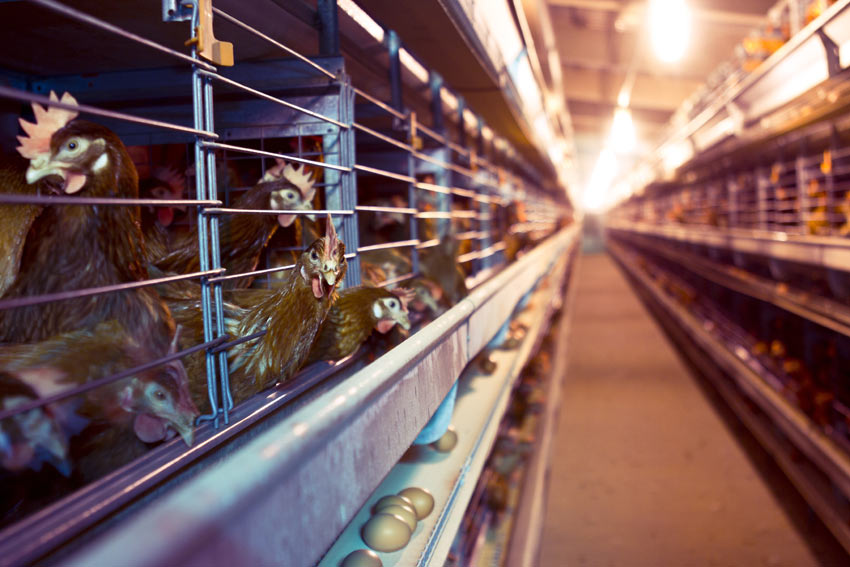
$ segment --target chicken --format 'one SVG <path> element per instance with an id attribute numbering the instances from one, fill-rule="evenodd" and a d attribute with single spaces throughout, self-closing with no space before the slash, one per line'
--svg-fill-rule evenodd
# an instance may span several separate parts
<path id="1" fill-rule="evenodd" d="M 445 239 L 436 246 L 424 249 L 420 253 L 420 270 L 423 276 L 435 283 L 442 289 L 444 298 L 448 301 L 450 307 L 455 305 L 468 294 L 464 273 L 457 261 L 457 242 L 452 239 Z"/>
<path id="2" fill-rule="evenodd" d="M 400 288 L 391 291 L 375 287 L 361 286 L 342 290 L 337 300 L 331 308 L 313 344 L 307 359 L 307 364 L 322 360 L 337 360 L 353 354 L 375 329 L 382 334 L 388 333 L 396 324 L 407 331 L 411 328 L 408 316 L 408 303 L 413 299 L 413 293 Z"/>
<path id="3" fill-rule="evenodd" d="M 26 237 L 32 223 L 41 210 L 41 206 L 32 204 L 1 204 L 0 209 L 0 224 L 3 228 L 3 237 L 0 241 L 0 298 L 4 295 L 6 291 L 12 284 L 17 276 Z M 19 195 L 34 194 L 38 191 L 38 185 L 28 185 L 26 178 L 26 161 L 14 159 L 8 161 L 4 159 L 0 166 L 0 192 Z"/>
<path id="4" fill-rule="evenodd" d="M 231 392 L 233 400 L 237 403 L 264 389 L 289 378 L 304 364 L 314 339 L 334 300 L 336 286 L 344 277 L 347 266 L 344 243 L 340 242 L 329 216 L 326 236 L 313 242 L 301 255 L 281 287 L 272 291 L 260 290 L 237 290 L 227 297 L 241 296 L 252 302 L 251 306 L 240 306 L 231 302 L 225 304 L 225 326 L 227 334 L 233 337 L 243 337 L 262 331 L 266 332 L 260 338 L 233 346 L 228 351 Z M 189 344 L 196 344 L 204 339 L 199 296 L 187 298 L 183 287 L 177 298 L 167 298 L 177 321 L 187 329 L 184 340 Z M 193 398 L 204 412 L 209 409 L 203 352 L 188 357 L 188 368 Z"/>
<path id="5" fill-rule="evenodd" d="M 154 442 L 166 438 L 168 426 L 177 431 L 188 445 L 192 445 L 194 421 L 199 412 L 190 399 L 186 372 L 181 362 L 172 361 L 90 390 L 83 395 L 57 402 L 57 418 L 69 436 L 73 436 L 91 423 L 105 421 L 120 426 L 132 427 L 139 439 L 146 442 Z M 41 396 L 51 395 L 140 366 L 155 358 L 148 345 L 127 333 L 120 322 L 111 319 L 92 329 L 73 331 L 36 343 L 0 346 L 0 370 L 25 383 Z M 175 352 L 177 340 L 170 345 L 170 352 Z"/>
<path id="6" fill-rule="evenodd" d="M 410 274 L 412 270 L 412 265 L 410 259 L 398 249 L 387 248 L 369 251 L 361 253 L 361 279 L 366 283 L 375 286 L 381 285 L 384 281 L 391 280 Z"/>
<path id="7" fill-rule="evenodd" d="M 32 224 L 24 245 L 19 273 L 5 294 L 6 298 L 35 296 L 144 280 L 148 278 L 145 249 L 139 223 L 139 208 L 134 206 L 99 206 L 56 205 L 45 207 Z M 52 107 L 47 110 L 33 103 L 36 122 L 19 121 L 27 135 L 19 137 L 19 153 L 30 161 L 25 177 L 29 183 L 43 182 L 61 193 L 87 196 L 136 198 L 138 194 L 137 174 L 121 140 L 108 128 L 77 118 L 77 111 Z M 0 341 L 16 343 L 41 341 L 62 333 L 94 327 L 101 322 L 114 319 L 128 335 L 147 345 L 152 356 L 161 356 L 169 350 L 175 326 L 167 308 L 151 288 L 138 288 L 129 290 L 20 307 L 0 312 Z M 66 92 L 61 102 L 73 105 L 77 102 Z"/>
<path id="8" fill-rule="evenodd" d="M 234 214 L 223 216 L 220 221 L 221 263 L 229 275 L 255 271 L 262 251 L 279 226 L 287 227 L 295 221 L 295 215 L 287 214 L 274 215 L 258 214 Z M 234 202 L 233 208 L 249 210 L 310 210 L 315 192 L 312 175 L 304 171 L 304 167 L 296 168 L 279 160 L 276 166 L 269 169 L 258 183 Z M 151 257 L 151 263 L 163 272 L 188 273 L 200 271 L 197 235 L 187 234 L 176 242 L 172 250 L 160 257 Z M 247 277 L 227 281 L 228 288 L 244 288 L 249 286 L 254 278 Z"/>
<path id="9" fill-rule="evenodd" d="M 17 472 L 27 469 L 40 470 L 43 461 L 48 462 L 64 475 L 70 474 L 70 466 L 68 462 L 68 440 L 62 428 L 58 425 L 50 408 L 42 407 L 17 414 L 0 421 L 0 466 L 8 471 Z M 0 372 L 0 411 L 6 411 L 38 399 L 38 395 L 34 389 L 8 372 Z"/>

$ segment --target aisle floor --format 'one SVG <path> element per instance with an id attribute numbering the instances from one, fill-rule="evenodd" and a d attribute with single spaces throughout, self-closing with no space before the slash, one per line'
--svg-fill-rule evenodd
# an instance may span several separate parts
<path id="1" fill-rule="evenodd" d="M 586 255 L 581 258 L 569 342 L 569 365 L 563 389 L 558 429 L 551 459 L 550 483 L 540 560 L 542 567 L 621 566 L 804 566 L 820 564 L 694 378 L 607 255 Z"/>

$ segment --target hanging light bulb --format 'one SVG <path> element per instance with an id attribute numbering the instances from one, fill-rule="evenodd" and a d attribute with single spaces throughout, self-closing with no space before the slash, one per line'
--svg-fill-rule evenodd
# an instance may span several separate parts
<path id="1" fill-rule="evenodd" d="M 655 55 L 661 60 L 668 63 L 677 61 L 682 58 L 687 48 L 691 30 L 691 11 L 685 0 L 650 0 L 649 7 L 649 20 L 651 41 Z"/>

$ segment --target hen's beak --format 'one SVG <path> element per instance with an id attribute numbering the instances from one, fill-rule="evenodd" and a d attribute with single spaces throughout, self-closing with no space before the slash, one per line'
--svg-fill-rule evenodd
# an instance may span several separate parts
<path id="1" fill-rule="evenodd" d="M 333 287 L 337 283 L 338 267 L 337 263 L 331 260 L 323 263 L 321 273 L 325 281 L 329 286 Z"/>
<path id="2" fill-rule="evenodd" d="M 194 417 L 190 418 L 185 418 L 172 422 L 173 426 L 183 439 L 187 446 L 191 447 L 193 445 L 194 437 Z"/>
<path id="3" fill-rule="evenodd" d="M 43 155 L 36 158 L 32 159 L 26 173 L 26 179 L 28 184 L 32 184 L 50 175 L 56 175 L 65 180 L 65 171 L 56 164 L 53 164 L 48 155 Z"/>
<path id="4" fill-rule="evenodd" d="M 85 184 L 87 180 L 86 174 L 70 170 L 71 165 L 63 162 L 54 162 L 48 159 L 47 156 L 41 156 L 32 160 L 26 174 L 26 179 L 28 184 L 33 184 L 40 180 L 50 176 L 59 176 L 63 181 L 63 185 L 62 189 L 65 193 L 72 194 L 78 192 Z"/>

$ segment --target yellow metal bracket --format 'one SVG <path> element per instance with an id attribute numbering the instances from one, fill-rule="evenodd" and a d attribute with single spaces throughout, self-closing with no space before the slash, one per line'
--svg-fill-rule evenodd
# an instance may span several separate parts
<path id="1" fill-rule="evenodd" d="M 213 21 L 212 0 L 197 0 L 199 10 L 199 24 L 194 31 L 196 36 L 186 41 L 186 46 L 195 45 L 199 56 L 217 65 L 234 66 L 234 58 L 233 43 L 220 41 L 215 38 L 213 31 Z"/>

